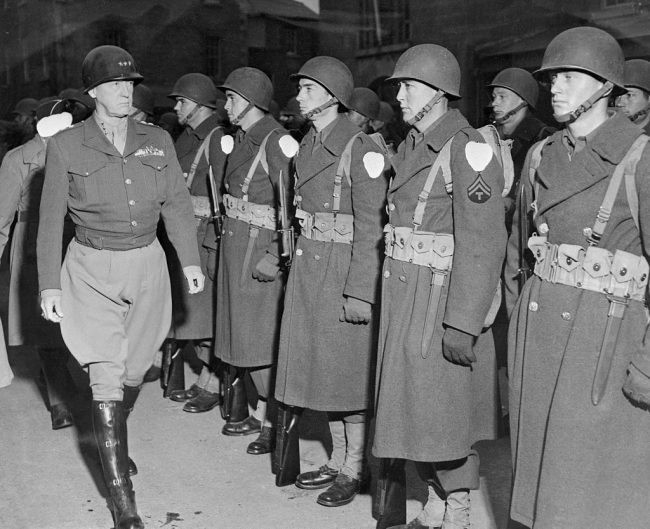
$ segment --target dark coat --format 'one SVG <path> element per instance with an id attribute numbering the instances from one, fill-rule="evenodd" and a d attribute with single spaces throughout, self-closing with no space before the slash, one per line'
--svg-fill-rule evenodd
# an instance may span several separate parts
<path id="1" fill-rule="evenodd" d="M 277 230 L 258 229 L 256 237 L 251 237 L 251 225 L 243 221 L 224 217 L 217 276 L 216 325 L 215 354 L 229 364 L 240 367 L 254 367 L 270 365 L 276 361 L 285 278 L 284 272 L 280 273 L 273 282 L 261 282 L 251 276 L 255 266 L 267 253 L 279 258 L 279 239 Z M 278 179 L 281 173 L 287 190 L 290 173 L 290 159 L 284 155 L 278 141 L 289 133 L 270 116 L 266 115 L 248 130 L 241 141 L 228 156 L 225 167 L 223 188 L 229 195 L 242 199 L 242 185 L 264 138 L 271 133 L 265 146 L 269 175 L 264 170 L 260 162 L 256 168 L 248 190 L 248 202 L 276 207 L 276 191 Z M 250 253 L 247 261 L 246 256 L 250 246 Z"/>
<path id="2" fill-rule="evenodd" d="M 316 241 L 300 236 L 287 284 L 282 322 L 276 384 L 276 398 L 286 404 L 326 411 L 354 411 L 368 408 L 371 367 L 376 345 L 376 313 L 368 325 L 358 325 L 339 321 L 345 295 L 375 304 L 379 301 L 378 281 L 383 248 L 382 231 L 387 180 L 381 175 L 371 179 L 362 160 L 367 153 L 382 153 L 376 144 L 363 133 L 354 141 L 350 168 L 351 188 L 344 177 L 342 185 L 340 212 L 354 215 L 354 239 L 352 244 Z M 310 213 L 331 211 L 335 176 L 340 157 L 347 143 L 360 130 L 346 118 L 339 116 L 321 146 L 311 153 L 313 130 L 303 139 L 296 160 L 296 193 L 302 197 L 301 208 Z"/>
<path id="3" fill-rule="evenodd" d="M 512 312 L 509 341 L 510 409 L 514 477 L 511 513 L 513 519 L 537 529 L 603 529 L 615 527 L 646 527 L 650 518 L 650 503 L 646 500 L 650 485 L 650 414 L 630 404 L 621 390 L 632 354 L 641 347 L 648 319 L 642 303 L 632 300 L 626 309 L 615 350 L 605 394 L 598 407 L 591 403 L 591 392 L 597 362 L 606 327 L 609 302 L 603 294 L 545 281 L 534 275 L 527 282 Z M 593 225 L 613 171 L 641 130 L 620 113 L 608 120 L 589 136 L 585 147 L 570 158 L 560 131 L 548 138 L 536 176 L 539 183 L 536 226 L 547 223 L 549 243 L 587 246 L 583 229 Z M 599 247 L 613 252 L 618 249 L 644 256 L 650 246 L 650 150 L 646 149 L 637 167 L 636 186 L 638 191 L 640 232 L 635 226 L 622 183 Z M 515 222 L 509 243 L 505 278 L 513 284 L 517 265 L 518 223 Z M 532 193 L 529 178 L 523 178 L 527 193 Z M 510 295 L 508 305 L 512 309 L 513 299 Z M 527 174 L 528 159 L 523 174 Z"/>
<path id="4" fill-rule="evenodd" d="M 458 111 L 450 110 L 426 131 L 414 150 L 411 145 L 413 129 L 392 160 L 396 173 L 388 193 L 389 223 L 394 226 L 412 227 L 413 213 L 431 167 L 445 143 L 452 138 L 450 167 L 453 180 L 453 199 L 446 192 L 442 175 L 438 176 L 428 197 L 421 231 L 453 234 L 455 247 L 450 279 L 446 279 L 438 306 L 428 307 L 433 273 L 426 267 L 388 258 L 384 262 L 380 335 L 377 373 L 376 426 L 373 453 L 381 458 L 401 458 L 420 461 L 445 461 L 466 457 L 475 441 L 496 435 L 496 363 L 491 333 L 482 333 L 483 323 L 497 288 L 506 242 L 502 193 L 503 177 L 495 157 L 480 173 L 491 192 L 489 199 L 479 204 L 469 199 L 468 189 L 479 176 L 467 161 L 465 150 L 469 142 L 484 143 L 481 134 L 472 128 Z M 475 349 L 478 362 L 471 368 L 449 363 L 442 354 L 443 324 L 479 337 Z M 433 336 L 428 351 L 423 355 L 422 340 L 427 309 L 437 311 Z"/>

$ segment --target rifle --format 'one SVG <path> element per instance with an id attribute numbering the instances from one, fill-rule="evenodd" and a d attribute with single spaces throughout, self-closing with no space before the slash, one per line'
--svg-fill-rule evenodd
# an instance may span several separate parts
<path id="1" fill-rule="evenodd" d="M 518 244 L 518 268 L 517 272 L 518 286 L 519 294 L 521 292 L 525 283 L 531 274 L 531 268 L 526 257 L 526 253 L 530 229 L 528 216 L 526 195 L 524 182 L 520 180 L 519 185 L 519 194 L 517 206 L 517 211 L 519 231 Z"/>
<path id="2" fill-rule="evenodd" d="M 284 261 L 284 265 L 287 269 L 290 265 L 294 255 L 294 231 L 288 216 L 287 196 L 287 192 L 284 181 L 282 171 L 280 171 L 278 183 L 279 205 L 279 213 L 280 227 L 279 231 L 281 235 L 281 256 Z"/>
<path id="3" fill-rule="evenodd" d="M 212 218 L 216 234 L 216 240 L 219 241 L 221 236 L 223 220 L 220 207 L 220 200 L 218 190 L 215 181 L 212 166 L 209 164 L 209 177 L 210 191 L 212 206 Z"/>

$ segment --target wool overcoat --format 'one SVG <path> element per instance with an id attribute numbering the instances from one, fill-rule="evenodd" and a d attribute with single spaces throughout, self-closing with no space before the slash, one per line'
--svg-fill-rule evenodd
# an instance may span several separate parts
<path id="1" fill-rule="evenodd" d="M 544 281 L 534 274 L 527 282 L 512 311 L 509 338 L 510 415 L 514 477 L 511 510 L 512 519 L 536 529 L 608 529 L 614 527 L 647 527 L 650 514 L 647 492 L 650 488 L 650 413 L 630 404 L 621 390 L 633 352 L 649 345 L 641 345 L 648 322 L 642 302 L 630 301 L 625 311 L 615 348 L 605 392 L 597 407 L 591 401 L 592 385 L 608 319 L 609 302 L 605 294 Z M 642 131 L 619 112 L 587 136 L 585 146 L 571 155 L 562 132 L 557 132 L 547 139 L 535 177 L 537 187 L 535 224 L 538 232 L 546 232 L 550 243 L 587 246 L 584 229 L 592 227 L 615 167 Z M 599 246 L 613 252 L 618 249 L 643 257 L 650 247 L 650 149 L 646 148 L 637 166 L 635 182 L 639 205 L 639 230 L 634 223 L 624 184 L 620 188 Z M 509 243 L 505 276 L 508 283 L 508 307 L 513 308 L 517 262 L 518 225 L 516 217 Z M 527 159 L 522 177 L 528 196 L 532 196 Z"/>
<path id="2" fill-rule="evenodd" d="M 453 268 L 445 280 L 439 302 L 430 299 L 433 275 L 430 268 L 387 257 L 384 262 L 377 376 L 376 421 L 373 452 L 377 457 L 432 462 L 466 458 L 474 442 L 480 439 L 494 438 L 496 434 L 496 361 L 491 332 L 483 330 L 483 323 L 496 291 L 505 251 L 506 239 L 502 193 L 504 180 L 497 161 L 480 135 L 457 110 L 449 110 L 422 134 L 413 128 L 392 159 L 396 174 L 388 192 L 389 223 L 396 227 L 413 227 L 414 211 L 432 166 L 444 145 L 451 139 L 450 169 L 453 181 L 453 198 L 447 193 L 441 173 L 437 177 L 427 201 L 420 231 L 453 235 Z M 477 362 L 471 368 L 453 364 L 444 358 L 442 350 L 443 324 L 466 332 L 477 337 L 475 348 Z M 423 335 L 431 330 L 424 324 L 427 316 L 435 322 L 429 347 L 423 349 Z M 481 168 L 473 157 L 474 147 L 486 154 L 489 161 Z M 480 197 L 470 192 L 477 181 L 481 181 L 484 194 Z"/>
<path id="3" fill-rule="evenodd" d="M 295 193 L 302 198 L 300 208 L 312 214 L 332 211 L 335 176 L 342 153 L 355 134 L 359 134 L 352 145 L 350 171 L 350 183 L 343 177 L 339 213 L 353 215 L 353 243 L 315 241 L 300 235 L 287 284 L 282 322 L 276 384 L 276 398 L 285 404 L 325 411 L 353 411 L 366 409 L 369 404 L 369 393 L 376 348 L 376 328 L 378 312 L 374 311 L 369 324 L 354 324 L 340 321 L 345 295 L 377 305 L 379 301 L 379 276 L 383 249 L 382 232 L 385 216 L 385 198 L 387 179 L 380 173 L 369 173 L 364 162 L 381 154 L 380 148 L 344 116 L 338 116 L 321 143 L 316 137 L 316 145 L 312 148 L 316 133 L 314 128 L 304 137 L 295 161 Z"/>
<path id="4" fill-rule="evenodd" d="M 257 263 L 268 254 L 278 260 L 280 253 L 278 231 L 271 229 L 254 227 L 242 220 L 224 217 L 217 276 L 217 294 L 215 354 L 230 365 L 241 367 L 258 367 L 270 365 L 276 362 L 284 286 L 286 275 L 280 271 L 274 281 L 264 282 L 257 280 L 252 275 Z M 248 202 L 277 208 L 276 194 L 279 177 L 284 179 L 285 189 L 289 189 L 290 167 L 291 160 L 282 151 L 278 141 L 289 133 L 269 115 L 265 115 L 246 132 L 227 157 L 222 188 L 228 194 L 241 200 L 243 196 L 242 185 L 266 137 L 265 156 L 268 167 L 268 174 L 260 162 L 255 168 L 248 190 Z M 221 150 L 220 144 L 215 140 L 213 150 Z"/>

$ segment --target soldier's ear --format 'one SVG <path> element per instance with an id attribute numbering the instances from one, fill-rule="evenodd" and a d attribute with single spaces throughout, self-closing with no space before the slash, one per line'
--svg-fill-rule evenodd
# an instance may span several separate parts
<path id="1" fill-rule="evenodd" d="M 88 91 L 88 95 L 94 99 L 96 99 L 96 95 L 95 88 L 92 89 Z"/>

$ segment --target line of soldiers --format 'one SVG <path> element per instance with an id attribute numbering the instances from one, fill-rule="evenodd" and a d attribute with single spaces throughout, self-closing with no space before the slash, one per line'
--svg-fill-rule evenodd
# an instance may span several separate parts
<path id="1" fill-rule="evenodd" d="M 183 75 L 172 91 L 180 123 L 186 127 L 174 145 L 162 129 L 129 118 L 135 85 L 143 81 L 129 53 L 106 45 L 91 51 L 81 67 L 85 90 L 97 104 L 92 117 L 48 139 L 37 246 L 39 287 L 44 318 L 59 325 L 68 350 L 88 370 L 93 397 L 93 424 L 117 529 L 145 527 L 137 512 L 130 478 L 137 470 L 127 451 L 126 421 L 158 347 L 165 341 L 178 369 L 180 340 L 191 340 L 203 367 L 196 384 L 169 394 L 194 413 L 222 406 L 224 435 L 259 435 L 246 449 L 255 455 L 271 453 L 277 485 L 320 490 L 317 503 L 334 508 L 351 503 L 367 480 L 368 419 L 374 416 L 373 455 L 382 460 L 373 510 L 378 529 L 470 528 L 470 491 L 479 487 L 478 440 L 496 438 L 496 356 L 490 316 L 501 300 L 501 279 L 507 296 L 501 315 L 511 315 L 508 352 L 514 473 L 511 517 L 532 528 L 643 527 L 650 513 L 643 495 L 650 484 L 648 449 L 650 378 L 645 301 L 648 277 L 644 228 L 650 223 L 647 139 L 639 125 L 647 125 L 649 62 L 624 60 L 619 44 L 603 30 L 583 27 L 567 30 L 551 40 L 536 78 L 516 67 L 499 72 L 491 84 L 494 122 L 503 140 L 510 139 L 518 183 L 509 190 L 504 178 L 505 161 L 450 103 L 461 97 L 460 67 L 454 55 L 438 44 L 419 44 L 401 54 L 388 81 L 400 87 L 396 97 L 409 132 L 396 151 L 368 128 L 382 108 L 371 91 L 355 88 L 351 72 L 339 59 L 323 56 L 310 58 L 295 75 L 299 113 L 311 124 L 300 143 L 269 113 L 274 92 L 270 79 L 257 68 L 234 69 L 221 86 L 229 127 L 217 111 L 217 88 L 202 74 Z M 301 412 L 306 408 L 327 412 L 332 440 L 331 458 L 317 470 L 300 472 L 297 438 Z M 407 523 L 404 461 L 411 460 L 428 487 L 428 500 L 416 518 Z M 529 114 L 537 102 L 537 80 L 549 81 L 557 132 Z M 74 237 L 60 266 L 65 213 L 74 223 Z M 169 243 L 167 258 L 157 237 L 161 217 Z M 625 114 L 613 112 L 608 102 L 615 97 Z M 227 366 L 221 387 L 218 366 Z M 613 501 L 602 501 L 604 487 Z"/>

